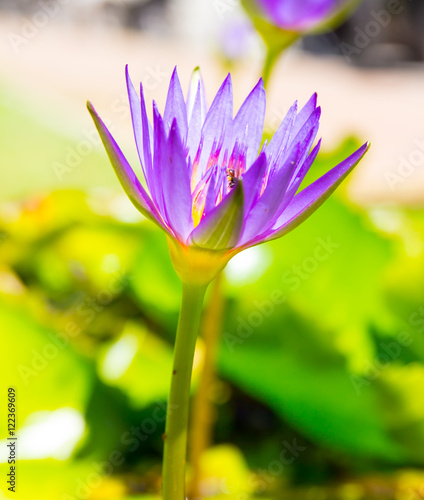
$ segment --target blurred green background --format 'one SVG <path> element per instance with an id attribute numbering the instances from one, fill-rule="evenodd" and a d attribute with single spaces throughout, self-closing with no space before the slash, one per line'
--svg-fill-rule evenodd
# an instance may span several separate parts
<path id="1" fill-rule="evenodd" d="M 24 53 L 3 52 L 20 83 L 5 74 L 0 81 L 0 145 L 2 165 L 0 179 L 0 300 L 1 350 L 0 497 L 27 500 L 146 500 L 159 497 L 164 418 L 181 289 L 169 259 L 164 236 L 135 211 L 122 193 L 101 147 L 93 140 L 84 146 L 81 129 L 92 130 L 83 108 L 84 81 L 93 99 L 109 82 L 93 75 L 109 63 L 92 63 L 90 71 L 80 46 L 80 59 L 68 63 L 76 85 L 65 87 L 58 74 L 63 61 L 50 59 L 53 79 L 27 71 L 28 80 L 21 78 L 34 50 L 39 56 L 39 71 L 55 37 L 59 45 L 78 39 L 75 24 L 66 24 L 68 41 L 47 27 Z M 412 500 L 424 497 L 424 216 L 419 174 L 407 176 L 392 190 L 386 176 L 400 161 L 392 140 L 373 135 L 371 126 L 390 128 L 394 137 L 406 127 L 410 140 L 406 156 L 415 148 L 411 122 L 422 127 L 422 117 L 410 106 L 411 124 L 385 123 L 385 115 L 371 116 L 361 112 L 366 133 L 358 129 L 355 115 L 342 118 L 352 132 L 341 140 L 324 118 L 324 149 L 305 183 L 310 182 L 352 152 L 364 139 L 377 140 L 376 149 L 392 153 L 392 163 L 382 166 L 363 163 L 373 174 L 357 174 L 353 200 L 348 182 L 306 223 L 280 240 L 243 252 L 228 265 L 222 281 L 222 327 L 216 371 L 205 398 L 212 422 L 210 447 L 201 454 L 199 474 L 201 497 L 244 500 L 250 497 L 313 500 Z M 298 48 L 291 57 L 328 68 L 328 79 L 355 72 L 361 94 L 352 96 L 352 102 L 381 90 L 380 83 L 390 74 L 404 79 L 403 89 L 422 80 L 422 66 L 392 67 L 379 74 L 303 53 Z M 17 492 L 7 492 L 6 408 L 8 386 L 17 389 L 18 449 Z M 177 33 L 166 38 L 162 24 L 157 32 L 137 41 L 141 47 L 153 47 L 166 72 L 176 63 L 183 65 L 182 80 L 187 81 L 197 55 L 182 59 L 178 48 L 173 63 L 168 53 Z M 215 82 L 207 89 L 210 96 L 229 61 L 218 58 L 214 47 L 205 49 L 205 72 Z M 193 376 L 193 398 L 200 381 L 205 358 L 205 342 L 199 337 Z M 98 45 L 104 37 L 140 36 L 106 23 L 93 37 Z M 31 14 L 1 13 L 0 22 L 9 29 Z M 129 126 L 122 99 L 123 120 L 116 123 L 117 136 L 127 145 L 133 139 L 120 128 Z M 255 80 L 239 70 L 234 79 L 248 86 Z M 292 98 L 295 81 L 290 79 L 282 106 Z M 276 75 L 270 94 L 279 97 L 282 84 Z M 112 66 L 121 66 L 127 56 L 120 48 Z M 303 97 L 315 83 L 313 79 L 299 87 Z M 273 103 L 268 124 L 281 109 Z M 156 90 L 164 100 L 166 78 Z M 219 307 L 209 293 L 207 308 Z M 324 111 L 338 127 L 334 112 Z M 188 484 L 195 473 L 189 466 Z M 117 88 L 124 92 L 123 77 Z M 99 99 L 110 104 L 109 95 Z"/>

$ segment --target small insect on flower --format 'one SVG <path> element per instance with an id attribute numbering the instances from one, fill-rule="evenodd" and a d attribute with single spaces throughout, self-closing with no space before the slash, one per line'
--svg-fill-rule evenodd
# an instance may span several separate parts
<path id="1" fill-rule="evenodd" d="M 269 142 L 261 145 L 265 112 L 265 93 L 262 80 L 257 83 L 234 117 L 231 75 L 226 77 L 210 107 L 207 106 L 203 82 L 198 69 L 194 71 L 186 101 L 175 69 L 172 75 L 163 117 L 153 102 L 153 127 L 148 120 L 142 84 L 138 95 L 129 77 L 127 67 L 126 76 L 135 139 L 148 193 L 90 102 L 88 107 L 116 173 L 125 191 L 136 208 L 166 232 L 173 264 L 181 278 L 187 280 L 212 279 L 235 254 L 248 247 L 277 238 L 294 229 L 320 206 L 359 162 L 369 147 L 367 142 L 345 160 L 302 190 L 300 188 L 319 151 L 321 140 L 315 144 L 321 111 L 315 93 L 300 111 L 295 103 L 289 110 L 282 123 Z"/>
<path id="2" fill-rule="evenodd" d="M 236 177 L 235 170 L 233 169 L 227 169 L 227 176 L 228 186 L 229 188 L 233 188 L 236 184 L 237 179 Z"/>

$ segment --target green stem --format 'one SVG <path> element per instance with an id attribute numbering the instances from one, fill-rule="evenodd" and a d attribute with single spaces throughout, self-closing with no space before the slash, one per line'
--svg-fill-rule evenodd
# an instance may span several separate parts
<path id="1" fill-rule="evenodd" d="M 207 285 L 196 286 L 183 284 L 182 301 L 174 349 L 174 359 L 171 385 L 168 402 L 165 436 L 162 483 L 163 500 L 185 500 L 185 474 L 190 388 L 192 369 L 196 340 L 199 328 L 204 296 Z"/>
<path id="2" fill-rule="evenodd" d="M 262 76 L 265 88 L 269 87 L 268 86 L 270 77 L 275 65 L 282 53 L 296 41 L 299 37 L 298 33 L 290 32 L 279 32 L 279 36 L 277 42 L 271 43 L 272 40 L 268 40 L 264 38 L 265 42 L 267 45 L 267 53 L 264 65 L 262 71 Z"/>
<path id="3" fill-rule="evenodd" d="M 266 88 L 268 88 L 269 79 L 273 68 L 278 58 L 279 54 L 279 52 L 270 48 L 268 48 L 266 57 L 262 72 L 262 77 L 265 89 Z"/>
<path id="4" fill-rule="evenodd" d="M 217 352 L 222 329 L 224 303 L 222 289 L 223 273 L 219 273 L 212 283 L 207 306 L 202 320 L 201 333 L 204 343 L 205 350 L 202 370 L 194 398 L 191 414 L 190 439 L 190 461 L 192 470 L 191 487 L 191 498 L 201 498 L 200 489 L 201 475 L 200 462 L 201 458 L 210 445 L 214 420 L 214 405 L 211 398 L 211 389 L 216 378 L 215 371 Z"/>

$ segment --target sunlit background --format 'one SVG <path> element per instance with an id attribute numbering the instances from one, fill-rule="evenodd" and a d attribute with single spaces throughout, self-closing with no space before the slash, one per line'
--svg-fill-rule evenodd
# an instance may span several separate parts
<path id="1" fill-rule="evenodd" d="M 133 82 L 143 81 L 147 101 L 156 100 L 162 110 L 170 77 L 175 64 L 185 89 L 193 68 L 200 64 L 209 103 L 228 71 L 232 71 L 236 110 L 260 76 L 266 49 L 238 0 L 1 0 L 0 5 L 0 327 L 1 335 L 0 390 L 0 497 L 27 500 L 135 500 L 159 497 L 164 419 L 181 288 L 169 260 L 164 236 L 132 207 L 115 178 L 84 104 L 90 98 L 136 167 L 137 163 L 123 69 L 128 62 Z M 267 90 L 266 136 L 272 134 L 295 99 L 302 104 L 316 91 L 323 110 L 320 131 L 324 147 L 306 182 L 311 181 L 370 139 L 371 151 L 346 184 L 306 223 L 280 240 L 244 252 L 227 266 L 219 291 L 211 289 L 194 365 L 190 457 L 200 466 L 188 468 L 187 484 L 192 498 L 335 500 L 416 500 L 424 497 L 424 135 L 424 4 L 421 0 L 365 0 L 344 25 L 326 34 L 306 37 L 279 59 Z M 16 493 L 7 492 L 7 387 L 17 389 L 18 457 Z M 210 383 L 203 380 L 210 326 L 221 326 L 219 346 Z M 397 12 L 387 15 L 394 1 Z"/>

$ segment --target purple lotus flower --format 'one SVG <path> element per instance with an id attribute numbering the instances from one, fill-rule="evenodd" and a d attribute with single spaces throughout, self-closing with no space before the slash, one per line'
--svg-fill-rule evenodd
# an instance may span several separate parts
<path id="1" fill-rule="evenodd" d="M 272 23 L 281 28 L 290 31 L 300 32 L 309 30 L 320 24 L 345 5 L 353 0 L 274 0 L 255 0 L 263 10 Z"/>
<path id="2" fill-rule="evenodd" d="M 202 276 L 212 277 L 223 268 L 231 257 L 245 248 L 280 237 L 293 229 L 313 213 L 328 197 L 356 165 L 368 149 L 368 143 L 300 192 L 299 187 L 318 154 L 321 141 L 313 146 L 317 134 L 321 112 L 315 94 L 299 112 L 295 103 L 270 141 L 261 145 L 265 110 L 265 93 L 262 80 L 254 87 L 234 118 L 231 76 L 226 77 L 209 109 L 206 103 L 203 83 L 198 70 L 194 71 L 186 101 L 175 69 L 172 75 L 163 117 L 153 102 L 153 128 L 148 119 L 141 85 L 141 100 L 130 81 L 127 67 L 126 76 L 136 144 L 148 192 L 144 188 L 110 133 L 89 102 L 88 107 L 116 173 L 125 191 L 137 209 L 166 232 L 174 265 L 182 280 L 195 280 Z"/>

